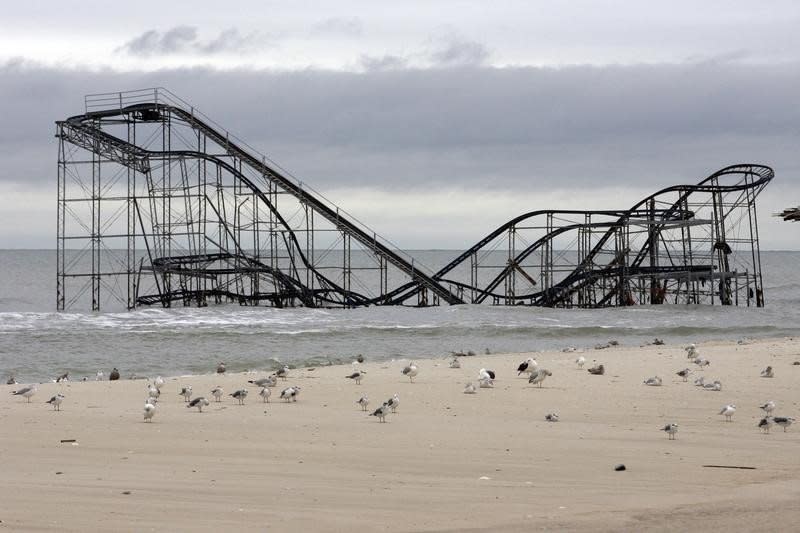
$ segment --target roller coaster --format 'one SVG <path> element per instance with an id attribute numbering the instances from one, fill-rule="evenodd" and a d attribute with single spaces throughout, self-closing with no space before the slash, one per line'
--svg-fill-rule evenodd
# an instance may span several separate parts
<path id="1" fill-rule="evenodd" d="M 83 113 L 58 122 L 57 309 L 137 308 L 144 306 L 204 306 L 232 302 L 250 306 L 347 308 L 380 305 L 426 306 L 461 303 L 586 308 L 654 304 L 764 305 L 755 198 L 775 176 L 771 168 L 747 163 L 723 168 L 696 184 L 666 187 L 624 210 L 547 210 L 528 212 L 503 224 L 436 271 L 424 265 L 168 90 L 156 88 L 85 96 Z"/>

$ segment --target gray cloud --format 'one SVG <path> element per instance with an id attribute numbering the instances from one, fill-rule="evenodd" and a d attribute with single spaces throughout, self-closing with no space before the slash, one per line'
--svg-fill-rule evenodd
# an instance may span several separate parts
<path id="1" fill-rule="evenodd" d="M 340 35 L 350 37 L 360 37 L 364 32 L 363 24 L 360 18 L 356 17 L 331 17 L 320 21 L 312 26 L 312 33 L 320 35 Z"/>
<path id="2" fill-rule="evenodd" d="M 408 64 L 408 59 L 400 56 L 387 54 L 382 56 L 376 56 L 362 55 L 359 60 L 360 67 L 369 72 L 398 70 L 406 68 Z"/>
<path id="3" fill-rule="evenodd" d="M 257 32 L 243 34 L 236 29 L 232 28 L 221 31 L 217 37 L 209 40 L 202 40 L 198 38 L 197 28 L 192 26 L 176 26 L 164 32 L 150 30 L 130 40 L 114 51 L 118 53 L 123 53 L 134 56 L 145 57 L 179 54 L 187 54 L 210 55 L 221 53 L 247 53 L 270 45 L 269 41 L 265 35 Z"/>
<path id="4" fill-rule="evenodd" d="M 434 43 L 431 50 L 428 55 L 430 61 L 436 65 L 443 66 L 476 66 L 484 64 L 489 58 L 491 54 L 489 50 L 486 46 L 479 42 L 465 39 L 455 35 L 450 35 L 439 40 Z"/>

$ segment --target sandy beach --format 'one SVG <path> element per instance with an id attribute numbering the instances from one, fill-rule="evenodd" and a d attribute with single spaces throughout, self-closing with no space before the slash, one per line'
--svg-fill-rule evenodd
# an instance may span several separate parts
<path id="1" fill-rule="evenodd" d="M 575 366 L 576 353 L 549 352 L 532 354 L 552 374 L 539 389 L 517 375 L 516 367 L 528 354 L 482 355 L 461 358 L 462 369 L 448 368 L 448 358 L 418 359 L 419 374 L 412 384 L 400 372 L 406 361 L 366 362 L 359 366 L 368 373 L 360 386 L 347 379 L 350 365 L 291 370 L 288 381 L 280 381 L 267 405 L 247 381 L 268 375 L 264 372 L 167 378 L 153 423 L 144 423 L 142 414 L 147 384 L 142 380 L 42 384 L 30 403 L 9 393 L 21 386 L 1 386 L 0 403 L 2 473 L 0 531 L 207 531 L 489 531 L 571 530 L 584 531 L 701 531 L 794 530 L 800 522 L 800 424 L 763 435 L 756 425 L 763 415 L 758 406 L 771 399 L 778 405 L 773 415 L 799 417 L 800 343 L 797 339 L 773 339 L 747 343 L 703 343 L 698 349 L 712 364 L 702 371 L 688 361 L 682 345 L 585 349 L 586 368 Z M 178 391 L 184 385 L 209 398 L 212 386 L 223 385 L 226 396 L 203 411 L 188 409 Z M 384 425 L 361 410 L 356 401 L 363 393 L 370 397 L 370 412 L 396 392 L 402 403 Z M 483 366 L 497 372 L 495 387 L 470 395 L 461 392 Z M 722 381 L 722 392 L 705 391 L 691 383 L 697 375 Z M 303 388 L 297 403 L 280 402 L 279 391 L 290 384 Z M 251 391 L 243 407 L 227 394 L 244 385 Z M 59 413 L 44 402 L 59 390 L 66 396 Z M 731 402 L 739 408 L 729 424 L 717 412 Z M 586 371 L 594 359 L 606 365 L 606 375 L 594 376 Z M 659 429 L 671 421 L 680 425 L 675 441 Z M 665 380 L 662 387 L 645 387 L 643 380 L 656 374 Z M 693 371 L 687 384 L 674 374 L 687 366 Z M 772 380 L 758 377 L 768 364 L 776 370 Z M 543 417 L 557 411 L 561 421 L 550 424 Z M 209 356 L 209 372 L 217 361 Z M 706 465 L 752 468 L 714 468 Z M 621 462 L 627 470 L 613 470 Z"/>

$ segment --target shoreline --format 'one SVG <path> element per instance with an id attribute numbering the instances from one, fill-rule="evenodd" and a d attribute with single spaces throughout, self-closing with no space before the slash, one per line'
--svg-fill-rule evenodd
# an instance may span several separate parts
<path id="1" fill-rule="evenodd" d="M 800 518 L 800 466 L 796 460 L 800 424 L 762 436 L 757 427 L 762 402 L 774 398 L 779 416 L 800 415 L 796 391 L 800 378 L 800 341 L 792 337 L 738 343 L 721 341 L 698 344 L 699 352 L 712 362 L 708 369 L 694 373 L 723 381 L 721 392 L 707 392 L 682 381 L 674 372 L 691 366 L 681 345 L 620 346 L 574 353 L 554 352 L 478 355 L 461 358 L 462 369 L 448 369 L 448 357 L 414 359 L 421 371 L 412 384 L 399 373 L 405 361 L 368 361 L 358 366 L 368 372 L 360 386 L 345 378 L 350 364 L 295 369 L 274 388 L 270 404 L 262 404 L 254 386 L 242 407 L 227 394 L 266 372 L 169 376 L 152 423 L 142 421 L 146 382 L 142 380 L 43 383 L 29 404 L 8 392 L 15 387 L 4 385 L 0 400 L 0 421 L 6 429 L 0 443 L 5 462 L 0 529 L 76 531 L 90 529 L 175 530 L 234 528 L 257 531 L 305 528 L 312 531 L 421 531 L 566 529 L 582 531 L 700 529 L 708 531 L 782 529 Z M 219 383 L 226 391 L 223 403 L 212 402 L 202 413 L 186 408 L 177 388 L 189 384 L 202 395 Z M 370 411 L 397 392 L 402 404 L 382 425 L 354 403 L 364 392 L 370 396 Z M 516 366 L 529 355 L 554 373 L 538 389 L 517 375 Z M 477 370 L 485 366 L 498 372 L 494 388 L 463 395 L 464 382 L 477 380 Z M 289 384 L 303 387 L 297 403 L 279 402 L 276 396 Z M 43 402 L 59 389 L 67 396 L 58 413 Z M 585 371 L 595 358 L 607 366 L 606 376 L 591 376 Z M 716 413 L 731 401 L 739 408 L 730 424 Z M 674 442 L 658 429 L 671 420 L 681 426 Z M 663 387 L 647 387 L 641 382 L 654 374 L 664 378 Z M 776 370 L 774 379 L 759 378 L 759 371 L 769 364 Z M 703 465 L 752 466 L 755 470 L 708 468 Z M 558 423 L 545 422 L 544 414 L 555 411 L 561 416 Z M 578 354 L 588 360 L 583 370 L 574 365 Z M 624 472 L 613 471 L 619 462 L 627 466 Z"/>

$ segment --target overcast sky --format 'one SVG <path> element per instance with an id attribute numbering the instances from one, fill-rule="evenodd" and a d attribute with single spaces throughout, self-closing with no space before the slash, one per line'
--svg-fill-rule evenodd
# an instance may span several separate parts
<path id="1" fill-rule="evenodd" d="M 232 2 L 221 11 L 217 2 L 194 1 L 189 9 L 167 2 L 112 3 L 96 0 L 76 2 L 33 2 L 4 5 L 0 29 L 0 247 L 53 248 L 55 243 L 56 163 L 55 121 L 83 111 L 83 94 L 158 86 L 168 87 L 394 242 L 409 248 L 459 248 L 472 243 L 509 218 L 528 210 L 554 208 L 627 208 L 652 191 L 677 183 L 693 183 L 729 163 L 754 162 L 772 166 L 778 175 L 759 200 L 763 249 L 800 249 L 800 227 L 768 216 L 800 201 L 800 1 L 713 1 L 697 2 L 526 1 L 490 3 L 481 1 L 331 2 Z"/>

